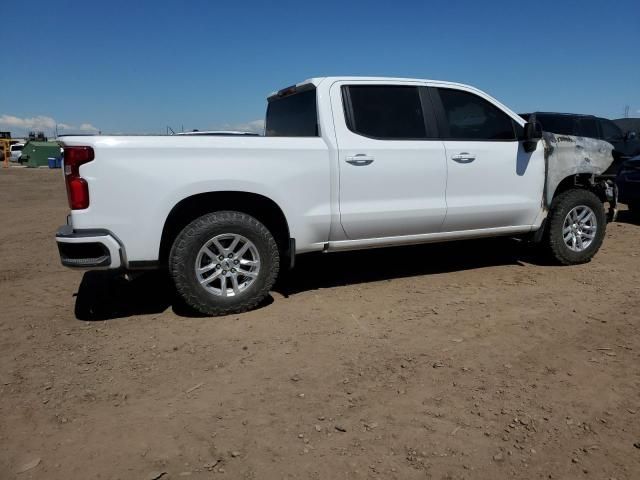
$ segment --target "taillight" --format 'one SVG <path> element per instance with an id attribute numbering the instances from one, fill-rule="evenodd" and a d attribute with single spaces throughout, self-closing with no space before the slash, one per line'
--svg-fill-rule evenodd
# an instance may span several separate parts
<path id="1" fill-rule="evenodd" d="M 81 177 L 79 171 L 80 166 L 91 161 L 95 158 L 93 148 L 86 146 L 71 146 L 69 147 L 64 147 L 64 173 L 68 196 L 69 205 L 72 210 L 86 209 L 89 205 L 89 193 L 87 181 Z"/>

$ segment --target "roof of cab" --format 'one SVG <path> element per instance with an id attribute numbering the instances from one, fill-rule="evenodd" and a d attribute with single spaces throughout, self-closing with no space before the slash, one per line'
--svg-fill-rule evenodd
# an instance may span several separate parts
<path id="1" fill-rule="evenodd" d="M 395 77 L 357 76 L 330 76 L 326 77 L 313 77 L 298 83 L 273 92 L 268 96 L 269 98 L 280 95 L 281 93 L 291 89 L 298 88 L 307 85 L 313 85 L 317 87 L 322 83 L 325 82 L 333 83 L 337 81 L 371 81 L 384 83 L 387 82 L 426 82 L 442 86 L 450 86 L 471 88 L 475 88 L 465 84 L 453 82 L 426 79 Z"/>

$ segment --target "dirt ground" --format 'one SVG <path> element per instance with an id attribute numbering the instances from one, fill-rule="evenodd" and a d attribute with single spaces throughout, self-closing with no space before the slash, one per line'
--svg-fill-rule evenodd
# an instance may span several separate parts
<path id="1" fill-rule="evenodd" d="M 610 224 L 603 249 L 591 264 L 575 267 L 550 266 L 519 242 L 505 239 L 304 257 L 263 307 L 247 314 L 218 318 L 189 317 L 174 299 L 169 283 L 160 275 L 147 274 L 129 283 L 108 277 L 67 270 L 60 266 L 53 235 L 68 213 L 61 171 L 14 169 L 0 171 L 0 479 L 210 479 L 431 479 L 639 479 L 640 473 L 640 228 L 623 210 L 617 223 Z M 101 321 L 85 321 L 88 310 Z"/>

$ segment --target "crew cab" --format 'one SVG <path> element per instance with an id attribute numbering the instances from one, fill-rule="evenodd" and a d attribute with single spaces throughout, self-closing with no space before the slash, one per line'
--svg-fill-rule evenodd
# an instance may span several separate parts
<path id="1" fill-rule="evenodd" d="M 203 314 L 218 315 L 249 310 L 264 300 L 282 268 L 292 267 L 297 253 L 328 252 L 495 236 L 527 236 L 546 245 L 552 256 L 562 265 L 589 262 L 604 239 L 606 220 L 604 202 L 615 200 L 612 184 L 598 177 L 612 162 L 612 146 L 604 141 L 542 132 L 538 124 L 528 123 L 507 107 L 476 88 L 457 83 L 412 79 L 361 77 L 316 77 L 269 95 L 264 136 L 113 136 L 63 137 L 64 171 L 71 213 L 56 237 L 62 264 L 71 268 L 133 270 L 165 267 L 186 303 Z"/>

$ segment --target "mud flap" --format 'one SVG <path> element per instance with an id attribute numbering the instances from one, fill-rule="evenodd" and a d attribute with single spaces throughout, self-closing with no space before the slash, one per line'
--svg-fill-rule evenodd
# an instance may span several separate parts
<path id="1" fill-rule="evenodd" d="M 547 221 L 547 218 L 544 218 L 538 230 L 536 230 L 531 238 L 531 242 L 537 244 L 542 242 L 545 233 Z"/>

